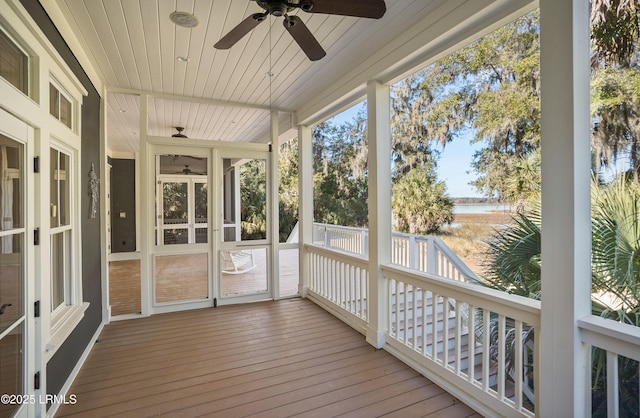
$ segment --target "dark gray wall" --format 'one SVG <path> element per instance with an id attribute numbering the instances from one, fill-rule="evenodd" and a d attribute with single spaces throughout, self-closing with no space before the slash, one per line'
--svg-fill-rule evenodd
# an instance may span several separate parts
<path id="1" fill-rule="evenodd" d="M 136 252 L 136 245 L 135 194 L 135 160 L 127 159 L 109 159 L 112 168 L 111 174 L 111 252 Z M 119 215 L 122 213 L 126 214 L 124 218 Z"/>
<path id="2" fill-rule="evenodd" d="M 101 261 L 100 240 L 100 216 L 89 220 L 89 170 L 94 162 L 97 176 L 102 179 L 100 160 L 100 110 L 101 98 L 78 62 L 40 4 L 37 0 L 21 0 L 22 4 L 77 77 L 88 92 L 88 96 L 83 99 L 81 119 L 82 132 L 81 187 L 81 206 L 80 210 L 82 233 L 82 268 L 83 298 L 90 303 L 83 320 L 47 364 L 47 393 L 55 395 L 59 392 L 102 321 Z"/>

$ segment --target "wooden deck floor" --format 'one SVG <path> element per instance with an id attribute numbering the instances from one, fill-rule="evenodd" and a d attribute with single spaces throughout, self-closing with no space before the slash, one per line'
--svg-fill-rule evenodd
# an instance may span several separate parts
<path id="1" fill-rule="evenodd" d="M 147 318 L 115 322 L 106 326 L 100 338 L 69 392 L 77 396 L 77 404 L 61 406 L 55 417 L 74 416 L 100 417 L 107 416 L 143 417 L 148 416 L 190 417 L 203 416 L 239 417 L 244 416 L 279 417 L 291 416 L 320 417 L 339 416 L 362 417 L 386 416 L 409 417 L 479 417 L 475 412 L 386 352 L 372 347 L 365 342 L 364 337 L 308 300 L 292 299 L 272 302 L 230 306 L 152 316 Z"/>

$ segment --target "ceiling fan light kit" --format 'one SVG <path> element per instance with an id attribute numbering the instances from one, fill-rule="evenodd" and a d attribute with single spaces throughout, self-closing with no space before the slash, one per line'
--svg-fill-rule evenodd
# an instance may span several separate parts
<path id="1" fill-rule="evenodd" d="M 288 15 L 297 8 L 304 12 L 378 19 L 382 18 L 386 11 L 385 0 L 249 0 L 256 2 L 265 12 L 255 13 L 246 18 L 224 36 L 213 46 L 217 49 L 229 49 L 270 15 L 277 17 L 284 17 L 283 25 L 311 61 L 315 61 L 324 57 L 326 53 L 322 47 L 307 27 L 302 19 L 296 15 Z"/>

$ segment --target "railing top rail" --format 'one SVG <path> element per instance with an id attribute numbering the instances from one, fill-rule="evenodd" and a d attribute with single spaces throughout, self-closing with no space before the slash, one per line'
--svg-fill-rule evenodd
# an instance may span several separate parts
<path id="1" fill-rule="evenodd" d="M 581 333 L 581 337 L 585 343 L 619 354 L 640 362 L 640 352 L 638 348 L 640 345 L 640 327 L 622 323 L 592 315 L 578 319 L 578 325 Z"/>
<path id="2" fill-rule="evenodd" d="M 457 298 L 464 302 L 512 317 L 523 321 L 535 327 L 540 327 L 541 305 L 539 301 L 472 284 L 449 280 L 429 274 L 393 265 L 386 265 L 381 267 L 385 276 L 396 277 L 417 286 L 422 286 L 426 289 L 441 295 Z"/>
<path id="3" fill-rule="evenodd" d="M 367 269 L 369 266 L 367 258 L 351 253 L 333 248 L 329 248 L 313 244 L 305 244 L 304 247 L 307 251 L 317 254 L 325 256 L 331 258 L 335 258 L 344 261 L 346 261 L 350 264 L 360 268 Z"/>
<path id="4" fill-rule="evenodd" d="M 355 232 L 368 232 L 368 228 L 354 227 L 340 225 L 328 224 L 318 223 L 314 222 L 313 225 L 315 227 L 322 227 L 336 229 L 341 230 L 345 230 Z"/>
<path id="5" fill-rule="evenodd" d="M 479 281 L 478 277 L 439 237 L 433 236 L 428 236 L 413 234 L 398 232 L 392 232 L 392 238 L 397 239 L 399 238 L 409 240 L 413 237 L 418 242 L 430 242 L 456 267 L 461 274 L 471 281 Z M 318 223 L 314 222 L 314 227 L 319 228 L 324 228 L 351 232 L 368 233 L 368 229 L 364 228 Z"/>
<path id="6" fill-rule="evenodd" d="M 461 271 L 461 273 L 477 282 L 479 279 L 473 271 L 459 258 L 457 254 L 450 249 L 440 238 L 436 237 L 431 237 L 435 246 Z"/>

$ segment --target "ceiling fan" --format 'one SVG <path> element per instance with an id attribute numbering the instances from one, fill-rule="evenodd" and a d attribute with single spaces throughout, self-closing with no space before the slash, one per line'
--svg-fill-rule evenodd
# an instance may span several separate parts
<path id="1" fill-rule="evenodd" d="M 176 174 L 193 175 L 206 175 L 206 173 L 192 171 L 189 165 L 187 164 L 185 164 L 183 169 L 178 172 L 174 173 Z"/>
<path id="2" fill-rule="evenodd" d="M 217 49 L 226 49 L 230 48 L 270 15 L 278 17 L 284 17 L 283 25 L 311 61 L 315 61 L 324 57 L 326 53 L 299 16 L 288 14 L 296 9 L 311 13 L 349 16 L 378 19 L 386 13 L 386 6 L 384 0 L 249 0 L 254 1 L 265 11 L 261 13 L 255 13 L 245 19 L 224 36 L 213 46 Z"/>
<path id="3" fill-rule="evenodd" d="M 178 126 L 174 128 L 177 130 L 177 133 L 172 134 L 172 137 L 177 138 L 188 138 L 185 134 L 181 133 L 183 132 L 185 128 L 183 127 Z"/>

